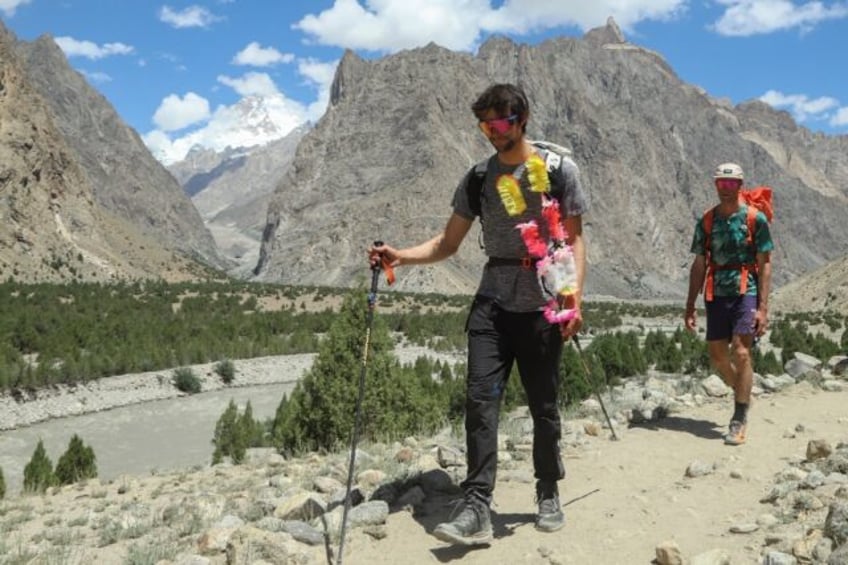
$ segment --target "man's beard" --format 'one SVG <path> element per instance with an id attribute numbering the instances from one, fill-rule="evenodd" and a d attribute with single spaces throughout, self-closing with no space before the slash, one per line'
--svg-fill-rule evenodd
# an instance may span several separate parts
<path id="1" fill-rule="evenodd" d="M 518 141 L 513 139 L 509 139 L 505 145 L 500 149 L 495 143 L 490 141 L 495 148 L 498 153 L 503 153 L 508 152 L 515 148 L 518 142 Z"/>

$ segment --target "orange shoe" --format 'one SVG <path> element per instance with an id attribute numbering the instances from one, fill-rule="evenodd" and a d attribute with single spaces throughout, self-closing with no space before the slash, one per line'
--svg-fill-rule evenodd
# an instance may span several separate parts
<path id="1" fill-rule="evenodd" d="M 725 445 L 740 445 L 746 442 L 746 423 L 735 420 L 730 423 L 728 432 L 725 436 L 724 441 Z"/>

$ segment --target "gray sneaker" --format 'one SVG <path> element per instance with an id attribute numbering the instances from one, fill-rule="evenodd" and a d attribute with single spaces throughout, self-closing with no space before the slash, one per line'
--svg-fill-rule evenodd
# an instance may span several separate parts
<path id="1" fill-rule="evenodd" d="M 432 534 L 441 541 L 457 545 L 489 545 L 493 539 L 493 533 L 489 507 L 482 501 L 472 496 L 466 496 L 460 512 L 452 521 L 438 524 Z"/>
<path id="2" fill-rule="evenodd" d="M 565 524 L 565 519 L 564 514 L 561 509 L 556 483 L 547 483 L 539 481 L 536 486 L 536 501 L 538 505 L 538 513 L 536 517 L 535 526 L 537 530 L 545 532 L 553 532 L 562 528 Z"/>

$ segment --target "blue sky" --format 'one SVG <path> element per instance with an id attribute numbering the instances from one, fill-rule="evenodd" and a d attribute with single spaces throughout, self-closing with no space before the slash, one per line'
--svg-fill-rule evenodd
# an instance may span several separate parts
<path id="1" fill-rule="evenodd" d="M 711 96 L 730 99 L 734 103 L 758 98 L 789 112 L 805 127 L 833 135 L 848 135 L 848 78 L 842 58 L 848 50 L 848 2 L 777 0 L 457 0 L 204 0 L 167 2 L 143 0 L 0 0 L 0 18 L 20 39 L 30 41 L 45 33 L 52 35 L 78 71 L 111 102 L 123 119 L 140 133 L 156 155 L 166 163 L 181 158 L 194 143 L 221 150 L 225 145 L 259 141 L 256 131 L 240 129 L 245 106 L 259 107 L 275 126 L 267 135 L 278 136 L 309 120 L 317 122 L 327 105 L 329 87 L 337 63 L 346 47 L 370 58 L 434 42 L 452 49 L 473 52 L 488 35 L 497 33 L 531 45 L 551 36 L 579 36 L 613 16 L 630 42 L 658 51 L 685 81 L 703 87 Z"/>

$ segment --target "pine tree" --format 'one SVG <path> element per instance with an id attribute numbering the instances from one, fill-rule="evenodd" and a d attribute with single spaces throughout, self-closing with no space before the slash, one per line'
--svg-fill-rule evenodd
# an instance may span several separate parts
<path id="1" fill-rule="evenodd" d="M 292 452 L 336 448 L 347 443 L 353 428 L 360 373 L 363 367 L 363 350 L 365 345 L 367 306 L 365 292 L 353 290 L 345 299 L 339 312 L 329 329 L 311 369 L 298 383 L 289 397 L 282 399 L 273 424 L 272 435 L 282 451 Z M 374 316 L 370 338 L 370 348 L 367 364 L 365 391 L 362 409 L 361 435 L 363 439 L 388 439 L 432 430 L 444 420 L 444 411 L 437 408 L 437 398 L 425 394 L 413 371 L 403 369 L 393 354 L 393 344 L 384 320 L 378 316 Z"/>
<path id="2" fill-rule="evenodd" d="M 38 443 L 31 459 L 24 468 L 24 477 L 23 486 L 25 492 L 34 493 L 44 493 L 49 486 L 55 484 L 52 462 L 47 455 L 41 439 L 39 439 Z"/>
<path id="3" fill-rule="evenodd" d="M 240 436 L 243 440 L 246 447 L 259 447 L 263 445 L 264 428 L 262 424 L 254 419 L 252 406 L 249 400 L 243 413 L 238 419 L 237 424 Z"/>
<path id="4" fill-rule="evenodd" d="M 86 446 L 78 435 L 74 434 L 70 440 L 67 450 L 60 458 L 57 463 L 55 471 L 55 478 L 60 485 L 72 484 L 84 479 L 95 478 L 97 474 L 96 457 L 92 447 Z"/>
<path id="5" fill-rule="evenodd" d="M 217 422 L 212 442 L 215 447 L 212 459 L 212 464 L 217 464 L 221 462 L 225 456 L 229 456 L 234 463 L 241 463 L 246 453 L 246 441 L 241 436 L 239 422 L 238 408 L 232 399 L 228 406 Z"/>

